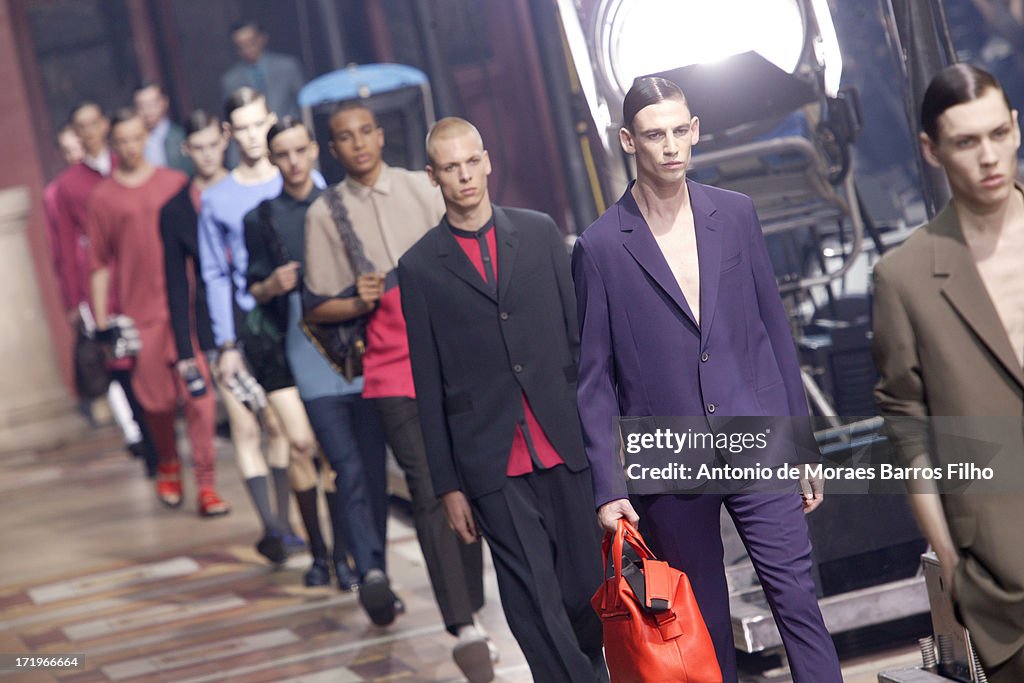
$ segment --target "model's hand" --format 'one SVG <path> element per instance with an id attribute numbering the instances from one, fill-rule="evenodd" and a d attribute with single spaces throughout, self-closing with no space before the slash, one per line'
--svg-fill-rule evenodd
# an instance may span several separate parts
<path id="1" fill-rule="evenodd" d="M 290 262 L 275 269 L 271 275 L 264 281 L 265 291 L 266 295 L 271 298 L 283 295 L 292 291 L 297 287 L 299 279 L 299 264 L 296 260 Z"/>
<path id="2" fill-rule="evenodd" d="M 185 378 L 187 373 L 193 368 L 197 368 L 195 358 L 177 360 L 175 367 L 180 377 Z"/>
<path id="3" fill-rule="evenodd" d="M 610 533 L 616 533 L 619 519 L 624 519 L 635 527 L 639 521 L 639 517 L 628 499 L 618 499 L 604 504 L 598 508 L 598 519 L 601 526 L 604 530 Z"/>
<path id="4" fill-rule="evenodd" d="M 803 511 L 806 515 L 813 511 L 822 503 L 824 495 L 824 480 L 820 477 L 814 477 L 808 476 L 808 469 L 805 465 L 804 470 L 804 476 L 800 478 L 801 495 L 803 503 Z"/>
<path id="5" fill-rule="evenodd" d="M 236 349 L 225 349 L 220 353 L 217 364 L 218 375 L 221 380 L 226 381 L 245 369 L 244 361 L 240 352 Z"/>
<path id="6" fill-rule="evenodd" d="M 465 544 L 470 544 L 477 542 L 479 538 L 479 533 L 467 498 L 461 491 L 457 490 L 442 495 L 442 500 L 449 526 Z"/>
<path id="7" fill-rule="evenodd" d="M 383 295 L 384 291 L 385 279 L 384 275 L 377 273 L 369 273 L 360 275 L 357 279 L 356 285 L 359 298 L 366 304 L 371 306 L 377 303 Z"/>
<path id="8" fill-rule="evenodd" d="M 954 578 L 956 571 L 961 559 L 956 550 L 952 547 L 942 550 L 933 547 L 939 562 L 946 595 L 954 602 L 956 598 Z"/>

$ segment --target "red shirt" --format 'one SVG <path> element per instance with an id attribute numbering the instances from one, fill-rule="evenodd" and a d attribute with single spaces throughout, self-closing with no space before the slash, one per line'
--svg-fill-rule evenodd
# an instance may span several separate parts
<path id="1" fill-rule="evenodd" d="M 139 328 L 169 320 L 163 258 L 163 247 L 159 232 L 159 216 L 161 208 L 187 184 L 187 178 L 179 171 L 158 166 L 150 178 L 137 188 L 123 185 L 112 177 L 101 181 L 91 195 L 86 216 L 90 246 L 88 256 L 90 272 L 109 266 L 119 302 L 119 311 L 133 318 Z"/>
<path id="2" fill-rule="evenodd" d="M 385 292 L 379 301 L 378 308 L 369 319 L 366 330 L 366 351 L 363 359 L 364 379 L 363 398 L 406 397 L 415 398 L 415 393 L 408 342 L 406 322 L 402 313 L 400 291 L 396 285 Z"/>
<path id="3" fill-rule="evenodd" d="M 565 463 L 550 442 L 530 406 L 525 394 L 521 394 L 523 407 L 523 414 L 516 427 L 506 474 L 510 476 L 518 476 L 530 473 L 534 470 L 530 447 L 532 442 L 534 454 L 543 468 L 548 469 Z M 482 278 L 486 281 L 486 272 L 479 242 L 476 238 L 453 233 L 454 237 Z M 499 277 L 495 231 L 492 226 L 484 235 L 495 281 Z"/>
<path id="4" fill-rule="evenodd" d="M 87 254 L 88 236 L 85 222 L 87 205 L 92 192 L 105 179 L 102 175 L 81 161 L 64 170 L 49 187 L 46 205 L 52 256 L 61 291 L 62 301 L 66 310 L 76 309 L 79 303 L 88 302 L 90 298 L 90 274 Z M 112 159 L 112 166 L 116 168 L 116 159 Z"/>

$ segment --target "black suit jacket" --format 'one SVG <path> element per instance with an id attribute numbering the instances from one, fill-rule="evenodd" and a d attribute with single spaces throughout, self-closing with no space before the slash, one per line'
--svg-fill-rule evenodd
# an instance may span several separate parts
<path id="1" fill-rule="evenodd" d="M 204 282 L 201 276 L 198 245 L 198 217 L 189 194 L 191 184 L 186 184 L 184 188 L 161 208 L 160 227 L 164 250 L 164 260 L 169 309 L 176 347 L 179 359 L 189 359 L 195 356 L 190 332 L 194 330 L 202 351 L 216 348 L 213 337 Z M 187 273 L 187 263 L 191 258 L 193 266 L 195 292 L 190 291 Z M 194 322 L 191 316 L 194 309 Z"/>
<path id="2" fill-rule="evenodd" d="M 411 359 L 420 419 L 436 495 L 460 489 L 473 499 L 503 488 L 523 392 L 546 435 L 572 472 L 588 469 L 576 405 L 576 388 L 579 341 L 574 292 L 568 255 L 557 226 L 548 215 L 532 211 L 494 207 L 497 252 L 498 296 L 494 296 L 451 233 L 445 218 L 400 259 L 398 269 L 403 310 L 407 323 Z"/>

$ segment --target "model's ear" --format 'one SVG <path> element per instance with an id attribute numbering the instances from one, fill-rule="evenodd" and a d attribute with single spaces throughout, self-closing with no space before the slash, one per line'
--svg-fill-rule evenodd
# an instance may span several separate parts
<path id="1" fill-rule="evenodd" d="M 937 143 L 925 132 L 919 133 L 919 140 L 922 147 L 923 156 L 928 163 L 934 167 L 941 168 L 942 164 L 937 155 Z"/>
<path id="2" fill-rule="evenodd" d="M 691 127 L 690 131 L 691 139 L 691 146 L 698 144 L 700 137 L 700 122 L 699 117 L 693 116 L 691 120 Z"/>
<path id="3" fill-rule="evenodd" d="M 632 134 L 626 127 L 621 127 L 619 133 L 619 137 L 622 148 L 626 153 L 632 155 L 636 153 L 635 142 Z"/>
<path id="4" fill-rule="evenodd" d="M 425 170 L 431 182 L 434 187 L 438 187 L 439 184 L 435 176 L 435 171 L 433 167 L 429 164 L 425 165 Z"/>

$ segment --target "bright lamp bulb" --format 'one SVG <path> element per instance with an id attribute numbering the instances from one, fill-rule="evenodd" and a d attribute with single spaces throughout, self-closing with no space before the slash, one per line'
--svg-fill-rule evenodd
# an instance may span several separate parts
<path id="1" fill-rule="evenodd" d="M 805 27 L 798 0 L 606 0 L 599 14 L 599 54 L 607 79 L 624 94 L 636 77 L 699 63 L 714 62 L 735 54 L 753 50 L 785 71 L 793 72 L 798 64 L 805 43 Z"/>

